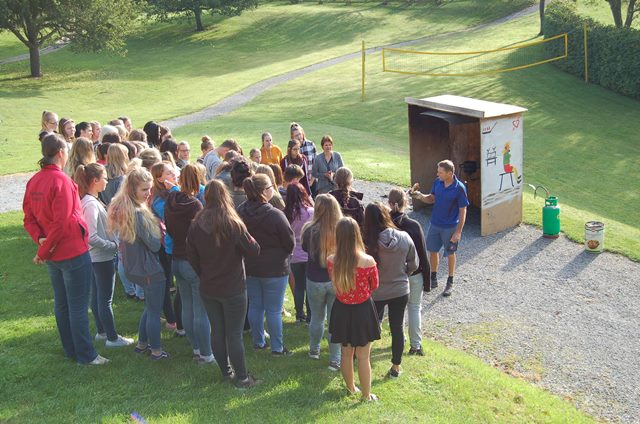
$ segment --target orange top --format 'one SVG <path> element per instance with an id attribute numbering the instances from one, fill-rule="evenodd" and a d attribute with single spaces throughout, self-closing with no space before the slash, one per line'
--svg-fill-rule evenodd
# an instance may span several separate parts
<path id="1" fill-rule="evenodd" d="M 278 146 L 273 145 L 269 151 L 264 147 L 260 148 L 261 154 L 261 164 L 267 164 L 265 165 L 274 164 L 279 166 L 283 156 L 282 152 Z"/>

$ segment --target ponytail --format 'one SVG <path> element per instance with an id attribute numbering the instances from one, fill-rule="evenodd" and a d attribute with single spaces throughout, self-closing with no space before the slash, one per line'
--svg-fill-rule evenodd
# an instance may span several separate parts
<path id="1" fill-rule="evenodd" d="M 73 176 L 73 180 L 75 181 L 78 186 L 79 195 L 81 199 L 88 193 L 94 180 L 103 178 L 105 173 L 105 169 L 103 165 L 96 163 L 92 163 L 87 165 L 80 165 L 77 167 Z"/>
<path id="2" fill-rule="evenodd" d="M 272 183 L 270 179 L 267 175 L 263 174 L 257 174 L 246 178 L 243 182 L 243 187 L 248 200 L 257 201 L 262 203 L 266 203 L 267 199 L 264 192 Z"/>
<path id="3" fill-rule="evenodd" d="M 42 147 L 42 153 L 43 157 L 39 161 L 38 163 L 41 169 L 49 165 L 56 164 L 56 157 L 59 152 L 63 149 L 67 149 L 68 147 L 66 140 L 60 135 L 56 133 L 51 133 L 44 137 L 41 145 Z"/>

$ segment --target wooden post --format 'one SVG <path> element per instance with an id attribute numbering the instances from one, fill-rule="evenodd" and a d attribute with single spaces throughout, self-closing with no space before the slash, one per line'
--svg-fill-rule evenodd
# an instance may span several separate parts
<path id="1" fill-rule="evenodd" d="M 362 64 L 361 69 L 362 67 L 361 82 L 362 86 L 361 87 L 361 101 L 364 101 L 365 95 L 365 42 L 366 41 L 362 40 L 362 55 L 361 53 L 362 59 Z"/>
<path id="2" fill-rule="evenodd" d="M 585 22 L 583 27 L 584 37 L 584 59 L 585 83 L 588 83 L 588 30 L 588 26 L 586 22 Z"/>

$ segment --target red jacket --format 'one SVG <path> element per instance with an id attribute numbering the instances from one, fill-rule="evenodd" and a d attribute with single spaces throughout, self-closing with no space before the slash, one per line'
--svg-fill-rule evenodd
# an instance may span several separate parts
<path id="1" fill-rule="evenodd" d="M 77 187 L 75 183 L 56 165 L 48 165 L 32 177 L 27 184 L 23 202 L 24 220 L 24 227 L 37 245 L 40 238 L 46 238 L 45 242 L 38 248 L 38 256 L 44 260 L 60 261 L 73 258 L 88 251 L 88 235 L 87 226 L 84 220 Z"/>

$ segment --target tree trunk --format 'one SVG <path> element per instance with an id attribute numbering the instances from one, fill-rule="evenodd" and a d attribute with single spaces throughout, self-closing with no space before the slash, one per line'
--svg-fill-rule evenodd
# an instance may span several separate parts
<path id="1" fill-rule="evenodd" d="M 538 35 L 544 35 L 544 29 L 545 9 L 545 0 L 540 0 L 539 8 L 540 22 L 540 31 Z"/>
<path id="2" fill-rule="evenodd" d="M 41 74 L 40 57 L 39 46 L 31 44 L 29 47 L 30 61 L 31 77 L 40 77 L 43 75 Z"/>
<path id="3" fill-rule="evenodd" d="M 194 12 L 196 24 L 196 31 L 204 31 L 204 28 L 202 22 L 202 10 L 198 7 L 193 10 Z"/>
<path id="4" fill-rule="evenodd" d="M 610 7 L 616 27 L 621 28 L 623 25 L 622 21 L 621 6 L 621 0 L 607 0 L 610 6 Z"/>
<path id="5" fill-rule="evenodd" d="M 625 27 L 630 28 L 632 24 L 634 17 L 636 6 L 636 1 L 638 0 L 630 0 L 627 8 L 627 12 L 626 19 L 624 25 Z"/>

